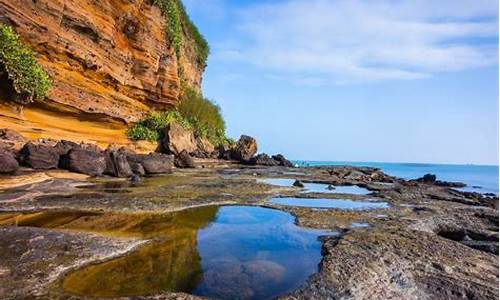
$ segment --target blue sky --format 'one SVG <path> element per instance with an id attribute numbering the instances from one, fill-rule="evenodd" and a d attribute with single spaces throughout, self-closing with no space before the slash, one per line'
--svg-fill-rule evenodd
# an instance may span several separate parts
<path id="1" fill-rule="evenodd" d="M 211 45 L 211 53 L 203 84 L 204 94 L 222 107 L 230 136 L 237 137 L 243 133 L 255 136 L 259 143 L 259 152 L 282 153 L 291 159 L 310 160 L 459 163 L 498 164 L 498 0 L 492 0 L 278 0 L 274 1 L 224 0 L 184 0 L 189 13 Z"/>

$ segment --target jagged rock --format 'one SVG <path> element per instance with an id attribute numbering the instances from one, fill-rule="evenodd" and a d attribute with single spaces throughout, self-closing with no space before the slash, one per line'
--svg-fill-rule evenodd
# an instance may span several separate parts
<path id="1" fill-rule="evenodd" d="M 254 157 L 250 160 L 250 164 L 253 165 L 272 166 L 278 166 L 279 164 L 279 162 L 273 159 L 268 155 L 264 153 L 263 153 Z"/>
<path id="2" fill-rule="evenodd" d="M 297 180 L 295 180 L 295 183 L 294 181 L 293 186 L 301 188 L 304 188 L 305 186 L 301 181 Z"/>
<path id="3" fill-rule="evenodd" d="M 175 122 L 171 122 L 164 130 L 163 146 L 167 153 L 178 155 L 185 149 L 189 154 L 197 150 L 197 145 L 194 136 L 193 132 L 182 127 L 179 123 Z"/>
<path id="4" fill-rule="evenodd" d="M 60 164 L 61 168 L 69 170 L 73 172 L 80 173 L 92 176 L 102 176 L 102 175 L 106 169 L 106 159 L 104 154 L 100 152 L 83 149 L 76 148 L 71 150 L 65 155 L 61 156 Z"/>
<path id="5" fill-rule="evenodd" d="M 123 178 L 132 176 L 134 174 L 129 163 L 127 159 L 127 155 L 123 153 L 117 151 L 113 151 L 105 150 L 106 164 L 106 169 L 104 173 L 117 177 L 121 177 Z"/>
<path id="6" fill-rule="evenodd" d="M 33 144 L 32 142 L 28 142 L 21 150 L 19 156 L 19 160 L 21 164 L 35 169 L 54 169 L 58 167 L 59 161 L 59 155 L 57 151 L 52 147 L 42 144 Z"/>
<path id="7" fill-rule="evenodd" d="M 215 148 L 214 146 L 208 139 L 199 137 L 197 139 L 196 137 L 196 142 L 198 150 L 206 155 L 206 157 L 210 157 L 215 150 Z"/>
<path id="8" fill-rule="evenodd" d="M 231 158 L 243 162 L 249 162 L 254 155 L 256 154 L 257 150 L 257 144 L 256 140 L 252 137 L 244 135 L 242 135 L 231 152 Z"/>
<path id="9" fill-rule="evenodd" d="M 19 166 L 19 165 L 13 153 L 0 149 L 0 174 L 11 173 L 13 173 L 18 170 Z"/>
<path id="10" fill-rule="evenodd" d="M 137 163 L 141 165 L 144 169 L 147 174 L 156 174 L 171 173 L 173 168 L 174 162 L 174 158 L 172 155 L 168 155 L 159 153 L 151 153 L 147 155 L 136 154 L 134 155 L 127 155 L 127 158 L 130 164 Z"/>
<path id="11" fill-rule="evenodd" d="M 289 167 L 294 167 L 294 164 L 288 160 L 281 154 L 277 154 L 277 155 L 272 156 L 273 159 L 278 162 L 280 166 Z"/>
<path id="12" fill-rule="evenodd" d="M 195 168 L 195 164 L 193 159 L 186 150 L 183 150 L 179 155 L 175 157 L 175 159 L 174 163 L 176 167 L 181 168 Z"/>

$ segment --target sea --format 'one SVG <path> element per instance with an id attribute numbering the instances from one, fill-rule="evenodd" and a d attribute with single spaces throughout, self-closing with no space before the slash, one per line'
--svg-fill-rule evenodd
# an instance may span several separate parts
<path id="1" fill-rule="evenodd" d="M 499 194 L 499 167 L 491 165 L 465 165 L 443 164 L 411 163 L 395 163 L 373 162 L 355 162 L 333 161 L 293 161 L 299 166 L 337 166 L 342 165 L 375 167 L 381 169 L 386 173 L 406 180 L 419 178 L 428 173 L 435 174 L 438 180 L 447 181 L 464 182 L 467 186 L 458 190 L 482 193 L 482 194 L 489 193 Z"/>

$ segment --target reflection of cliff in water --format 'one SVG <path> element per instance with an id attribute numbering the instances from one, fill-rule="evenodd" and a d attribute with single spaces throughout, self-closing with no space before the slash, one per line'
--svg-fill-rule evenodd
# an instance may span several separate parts
<path id="1" fill-rule="evenodd" d="M 72 294 L 99 297 L 114 297 L 140 295 L 149 295 L 164 291 L 184 291 L 188 292 L 196 287 L 202 278 L 201 260 L 197 248 L 197 232 L 214 220 L 219 207 L 203 207 L 164 215 L 138 214 L 126 214 L 112 213 L 108 214 L 73 212 L 45 212 L 30 214 L 20 214 L 14 215 L 10 218 L 1 218 L 4 225 L 32 226 L 92 232 L 112 236 L 132 236 L 151 239 L 151 242 L 128 255 L 102 263 L 85 267 L 70 274 L 63 279 L 62 286 L 65 291 Z"/>

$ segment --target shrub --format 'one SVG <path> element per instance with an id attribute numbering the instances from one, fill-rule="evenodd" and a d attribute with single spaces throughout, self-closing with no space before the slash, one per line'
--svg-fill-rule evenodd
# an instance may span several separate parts
<path id="1" fill-rule="evenodd" d="M 225 124 L 221 112 L 220 107 L 204 97 L 194 89 L 190 88 L 185 88 L 181 98 L 181 102 L 176 111 L 152 112 L 139 122 L 132 126 L 127 132 L 128 137 L 133 140 L 144 140 L 155 141 L 162 138 L 162 130 L 173 121 L 177 122 L 187 129 L 193 130 L 196 136 L 207 138 L 213 145 L 230 145 L 235 143 L 232 139 L 228 139 L 225 135 Z"/>
<path id="2" fill-rule="evenodd" d="M 225 122 L 222 116 L 220 107 L 204 97 L 194 89 L 189 87 L 186 87 L 183 92 L 180 103 L 177 109 L 182 116 L 189 121 L 199 136 L 209 139 L 214 145 L 225 144 Z"/>
<path id="3" fill-rule="evenodd" d="M 176 111 L 165 111 L 161 112 L 153 112 L 149 114 L 143 119 L 128 129 L 127 134 L 128 137 L 133 140 L 142 140 L 155 141 L 159 140 L 162 136 L 162 130 L 169 124 L 173 121 L 177 122 L 182 126 L 187 129 L 192 129 L 192 125 L 185 119 Z"/>
<path id="4" fill-rule="evenodd" d="M 209 46 L 206 40 L 191 20 L 181 0 L 153 0 L 153 4 L 158 6 L 166 18 L 166 26 L 165 30 L 170 41 L 175 50 L 177 56 L 179 59 L 184 40 L 184 33 L 185 31 L 194 42 L 194 46 L 196 53 L 197 62 L 204 68 L 206 64 L 209 53 Z"/>
<path id="5" fill-rule="evenodd" d="M 0 63 L 8 74 L 8 78 L 12 81 L 15 92 L 23 98 L 16 97 L 16 100 L 24 104 L 32 102 L 35 99 L 40 100 L 45 98 L 51 86 L 49 78 L 45 71 L 39 65 L 32 50 L 27 46 L 23 44 L 19 37 L 10 26 L 0 23 Z"/>

